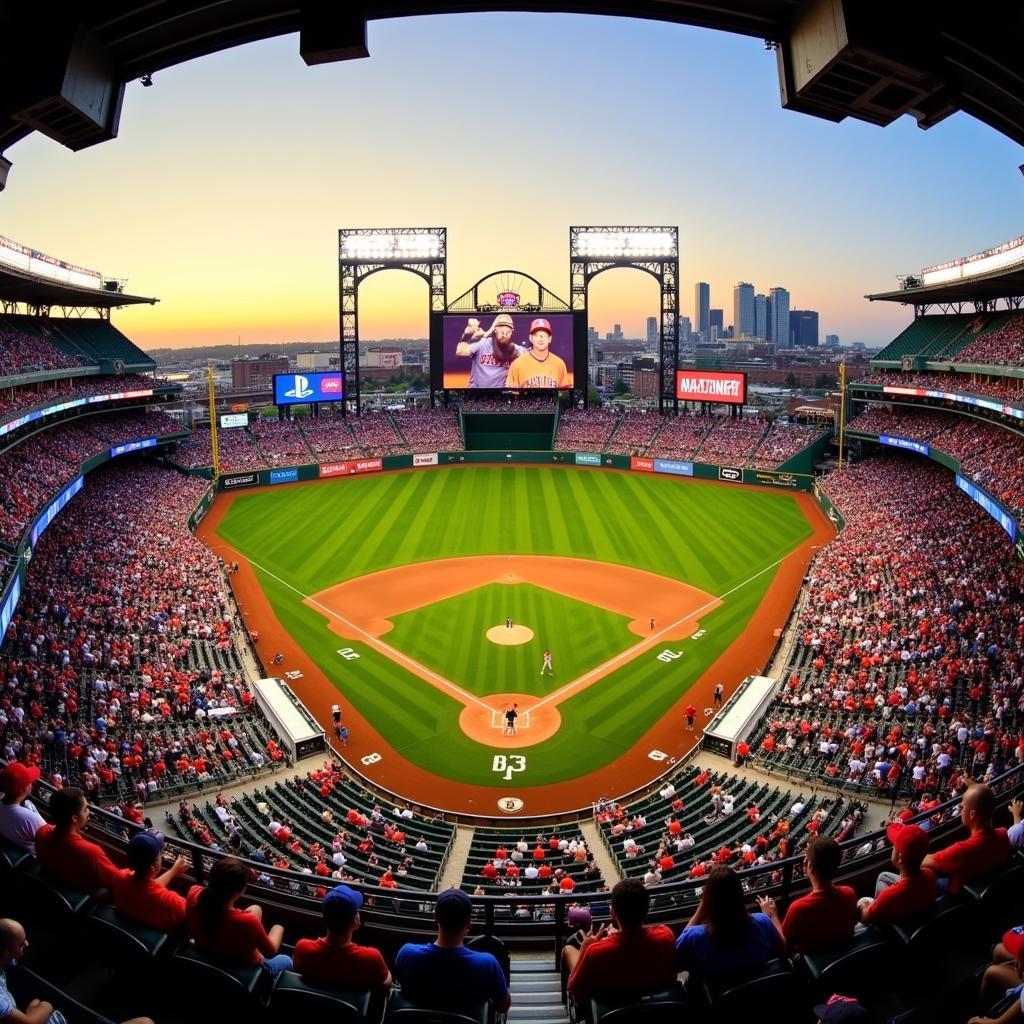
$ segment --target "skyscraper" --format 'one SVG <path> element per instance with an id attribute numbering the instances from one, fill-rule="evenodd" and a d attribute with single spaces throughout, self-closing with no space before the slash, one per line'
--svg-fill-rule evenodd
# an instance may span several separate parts
<path id="1" fill-rule="evenodd" d="M 752 284 L 745 282 L 739 282 L 734 287 L 734 331 L 733 335 L 734 339 L 752 338 L 755 334 L 755 290 Z"/>
<path id="2" fill-rule="evenodd" d="M 649 346 L 657 346 L 659 338 L 659 328 L 658 317 L 647 317 L 647 342 Z"/>
<path id="3" fill-rule="evenodd" d="M 691 321 L 689 317 L 681 316 L 679 320 L 678 339 L 680 343 L 688 343 L 691 341 L 692 327 Z"/>
<path id="4" fill-rule="evenodd" d="M 695 286 L 694 322 L 695 329 L 700 332 L 705 340 L 709 338 L 710 318 L 710 285 L 705 282 L 698 282 Z"/>
<path id="5" fill-rule="evenodd" d="M 756 338 L 764 340 L 768 338 L 768 327 L 767 298 L 764 294 L 758 293 L 754 297 L 755 327 L 754 333 Z"/>
<path id="6" fill-rule="evenodd" d="M 775 343 L 777 349 L 787 348 L 791 347 L 789 312 L 790 295 L 787 289 L 778 286 L 770 289 L 769 296 L 771 307 L 769 318 L 770 339 Z"/>
<path id="7" fill-rule="evenodd" d="M 811 310 L 791 310 L 790 315 L 790 328 L 794 347 L 806 349 L 818 347 L 818 312 Z"/>
<path id="8" fill-rule="evenodd" d="M 836 349 L 840 347 L 840 340 L 838 334 L 827 334 L 825 337 L 825 347 Z"/>
<path id="9" fill-rule="evenodd" d="M 721 338 L 724 333 L 724 312 L 721 308 L 709 309 L 709 331 L 713 328 L 717 328 L 716 338 Z M 710 333 L 707 338 L 710 340 Z"/>

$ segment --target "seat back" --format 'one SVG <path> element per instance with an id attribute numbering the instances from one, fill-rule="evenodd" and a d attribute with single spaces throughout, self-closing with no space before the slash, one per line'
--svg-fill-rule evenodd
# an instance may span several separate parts
<path id="1" fill-rule="evenodd" d="M 801 989 L 788 961 L 779 959 L 769 962 L 762 971 L 737 982 L 730 981 L 717 985 L 705 985 L 706 993 L 715 1019 L 739 1020 L 744 1018 L 763 1019 L 766 1008 L 796 1005 L 801 995 Z"/>
<path id="2" fill-rule="evenodd" d="M 650 993 L 634 994 L 617 999 L 605 997 L 591 999 L 590 1018 L 591 1024 L 629 1024 L 633 1021 L 640 1021 L 646 1024 L 678 1024 L 689 1011 L 690 1005 L 681 983 L 677 982 L 669 988 Z"/>
<path id="3" fill-rule="evenodd" d="M 379 1020 L 382 1001 L 374 1000 L 372 990 L 332 989 L 315 985 L 305 980 L 301 975 L 291 971 L 285 971 L 279 977 L 270 1001 L 270 1008 L 273 1019 L 283 1023 L 298 1020 L 328 1019 L 335 1024 L 370 1024 Z"/>
<path id="4" fill-rule="evenodd" d="M 453 1005 L 447 1008 L 427 1007 L 409 1000 L 398 991 L 393 991 L 389 1000 L 384 1024 L 393 1021 L 397 1024 L 495 1024 L 495 1013 L 493 1004 L 489 1001 L 468 1005 Z"/>
<path id="5" fill-rule="evenodd" d="M 85 912 L 92 902 L 91 894 L 77 889 L 49 876 L 43 874 L 38 865 L 34 862 L 20 868 L 18 872 L 15 900 L 19 905 L 30 907 L 35 917 L 40 914 L 51 915 L 58 919 L 74 917 Z"/>
<path id="6" fill-rule="evenodd" d="M 51 1003 L 56 1010 L 60 1011 L 71 1024 L 113 1024 L 108 1018 L 78 1002 L 25 966 L 21 964 L 7 968 L 6 973 L 9 990 L 19 1006 L 24 1007 L 33 999 L 40 999 Z"/>
<path id="7" fill-rule="evenodd" d="M 265 972 L 259 965 L 232 965 L 217 960 L 198 948 L 191 942 L 186 942 L 176 950 L 171 960 L 172 967 L 181 980 L 189 986 L 191 991 L 200 991 L 218 1006 L 237 1006 L 238 998 L 254 998 Z"/>
<path id="8" fill-rule="evenodd" d="M 803 964 L 816 987 L 823 992 L 848 992 L 855 994 L 884 986 L 885 982 L 884 969 L 891 959 L 892 949 L 884 934 L 871 928 L 865 928 L 841 946 L 803 955 Z"/>
<path id="9" fill-rule="evenodd" d="M 86 929 L 98 940 L 98 948 L 108 948 L 116 952 L 117 956 L 135 963 L 149 963 L 166 951 L 170 942 L 170 936 L 166 933 L 136 921 L 122 914 L 110 905 L 101 904 L 94 907 L 85 920 Z"/>

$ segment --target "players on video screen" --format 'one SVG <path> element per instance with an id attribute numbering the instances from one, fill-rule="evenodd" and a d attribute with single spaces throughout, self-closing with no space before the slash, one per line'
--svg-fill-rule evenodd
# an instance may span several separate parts
<path id="1" fill-rule="evenodd" d="M 472 389 L 533 388 L 563 388 L 572 386 L 565 361 L 550 350 L 553 335 L 552 326 L 547 319 L 533 319 L 529 332 L 529 347 L 518 343 L 514 340 L 515 324 L 511 315 L 502 313 L 496 316 L 489 329 L 484 330 L 477 318 L 469 318 L 455 350 L 455 356 L 472 360 L 468 387 Z"/>

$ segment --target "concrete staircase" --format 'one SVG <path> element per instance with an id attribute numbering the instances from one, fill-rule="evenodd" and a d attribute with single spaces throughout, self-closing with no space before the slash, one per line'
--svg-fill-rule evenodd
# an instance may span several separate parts
<path id="1" fill-rule="evenodd" d="M 599 826 L 593 819 L 587 819 L 580 822 L 580 831 L 586 841 L 588 850 L 592 853 L 595 862 L 600 870 L 602 877 L 610 889 L 622 878 L 618 865 L 610 852 Z"/>
<path id="2" fill-rule="evenodd" d="M 512 957 L 510 987 L 512 1002 L 508 1015 L 509 1024 L 569 1024 L 568 1010 L 561 1000 L 560 979 L 559 972 L 553 969 L 550 957 L 541 960 Z"/>
<path id="3" fill-rule="evenodd" d="M 456 826 L 456 831 L 448 857 L 438 883 L 438 891 L 460 887 L 468 858 L 473 836 L 475 830 L 472 825 L 461 825 Z"/>

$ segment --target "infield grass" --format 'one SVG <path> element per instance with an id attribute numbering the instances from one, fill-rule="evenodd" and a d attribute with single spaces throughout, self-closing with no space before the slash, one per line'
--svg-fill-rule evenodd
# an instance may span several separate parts
<path id="1" fill-rule="evenodd" d="M 456 724 L 462 705 L 363 643 L 353 642 L 359 661 L 344 661 L 335 653 L 341 644 L 322 613 L 302 603 L 301 597 L 371 572 L 420 561 L 480 554 L 562 555 L 629 565 L 687 582 L 725 601 L 699 621 L 704 635 L 681 643 L 685 656 L 666 665 L 650 651 L 559 705 L 563 726 L 551 740 L 526 749 L 527 769 L 516 781 L 527 786 L 571 779 L 608 763 L 630 748 L 742 631 L 776 573 L 772 565 L 810 535 L 810 527 L 792 495 L 639 474 L 523 466 L 402 472 L 294 486 L 237 497 L 217 532 L 251 561 L 279 620 L 352 704 L 404 755 L 443 777 L 474 783 L 501 784 L 492 770 L 493 749 L 468 739 Z M 502 659 L 517 648 L 495 648 L 482 633 L 514 612 L 487 606 L 487 587 L 475 592 L 480 606 L 451 617 L 446 606 L 469 595 L 395 618 L 396 628 L 383 639 L 452 680 L 482 693 L 522 689 L 499 680 Z M 584 632 L 565 630 L 554 649 L 557 686 L 570 680 L 569 664 L 603 660 L 631 643 L 624 625 L 611 624 L 604 658 Z M 540 660 L 535 650 L 526 658 L 524 682 L 539 680 Z M 597 622 L 609 613 L 589 606 L 576 612 Z"/>

